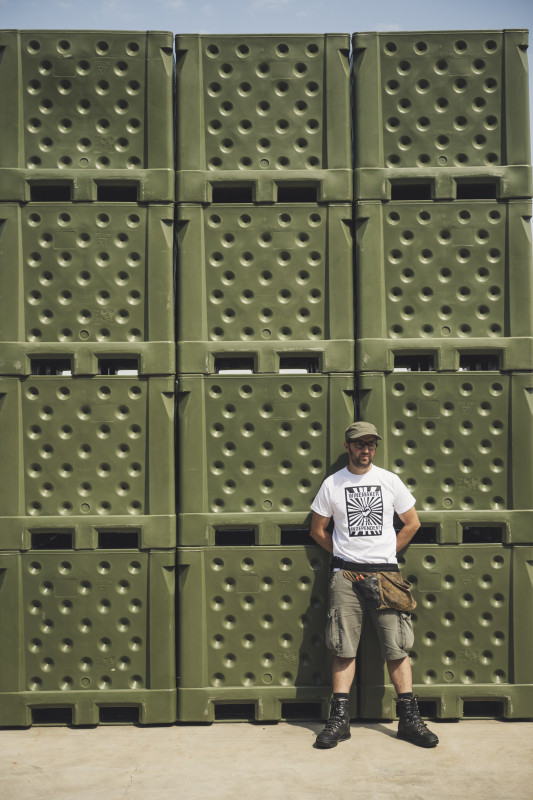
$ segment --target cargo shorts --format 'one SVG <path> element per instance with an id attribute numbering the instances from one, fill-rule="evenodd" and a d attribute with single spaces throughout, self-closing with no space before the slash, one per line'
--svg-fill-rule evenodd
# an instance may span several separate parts
<path id="1" fill-rule="evenodd" d="M 331 576 L 329 587 L 329 608 L 326 632 L 326 643 L 329 650 L 339 657 L 352 658 L 356 656 L 362 628 L 365 609 L 364 602 L 357 590 L 357 586 L 343 576 L 340 569 Z M 379 610 L 369 609 L 365 612 L 369 614 L 378 636 L 382 657 L 387 660 L 397 660 L 405 658 L 414 644 L 414 634 L 410 614 L 392 609 Z"/>

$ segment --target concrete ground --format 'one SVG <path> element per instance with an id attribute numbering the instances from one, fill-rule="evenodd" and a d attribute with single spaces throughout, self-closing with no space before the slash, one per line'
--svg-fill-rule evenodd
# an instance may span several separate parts
<path id="1" fill-rule="evenodd" d="M 408 800 L 464 800 L 531 800 L 533 796 L 533 722 L 508 722 L 489 720 L 465 720 L 458 722 L 430 722 L 441 741 L 437 749 L 425 750 L 395 739 L 396 723 L 352 723 L 352 738 L 331 750 L 313 749 L 314 738 L 321 725 L 313 723 L 223 723 L 206 726 L 182 725 L 165 727 L 103 726 L 91 729 L 48 727 L 0 731 L 0 797 L 4 800 L 70 800 L 74 797 L 83 800 L 160 800 L 169 796 L 181 800 L 233 800 L 238 797 L 255 800 L 342 797 L 382 800 L 401 798 Z"/>

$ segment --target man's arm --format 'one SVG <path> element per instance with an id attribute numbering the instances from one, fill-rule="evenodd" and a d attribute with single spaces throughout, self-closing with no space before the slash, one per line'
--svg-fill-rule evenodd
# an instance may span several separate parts
<path id="1" fill-rule="evenodd" d="M 330 518 L 322 516 L 313 511 L 310 529 L 310 535 L 319 545 L 329 553 L 333 553 L 333 546 L 332 535 L 326 531 Z"/>
<path id="2" fill-rule="evenodd" d="M 397 533 L 396 552 L 403 550 L 411 540 L 420 527 L 420 522 L 415 507 L 413 506 L 407 511 L 398 515 L 402 522 L 404 523 L 402 529 Z"/>

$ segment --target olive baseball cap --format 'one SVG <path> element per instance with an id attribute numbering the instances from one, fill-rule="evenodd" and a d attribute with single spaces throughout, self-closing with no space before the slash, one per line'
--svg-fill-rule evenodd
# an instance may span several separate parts
<path id="1" fill-rule="evenodd" d="M 378 433 L 375 426 L 371 423 L 362 421 L 351 423 L 345 430 L 345 441 L 350 441 L 366 435 L 374 435 L 378 440 L 382 440 L 382 437 Z"/>

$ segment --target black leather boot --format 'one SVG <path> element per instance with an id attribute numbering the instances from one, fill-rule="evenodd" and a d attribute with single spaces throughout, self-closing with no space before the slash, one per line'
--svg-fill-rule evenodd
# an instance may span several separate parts
<path id="1" fill-rule="evenodd" d="M 417 703 L 417 697 L 411 698 L 403 698 L 397 701 L 397 710 L 399 717 L 399 721 L 397 734 L 397 738 L 404 740 L 419 746 L 428 748 L 436 746 L 439 741 L 437 736 L 429 730 L 421 718 Z"/>
<path id="2" fill-rule="evenodd" d="M 350 729 L 349 706 L 349 700 L 344 698 L 338 699 L 333 698 L 331 705 L 330 715 L 325 727 L 316 738 L 316 747 L 321 748 L 331 748 L 336 746 L 339 742 L 347 740 L 351 737 Z"/>

